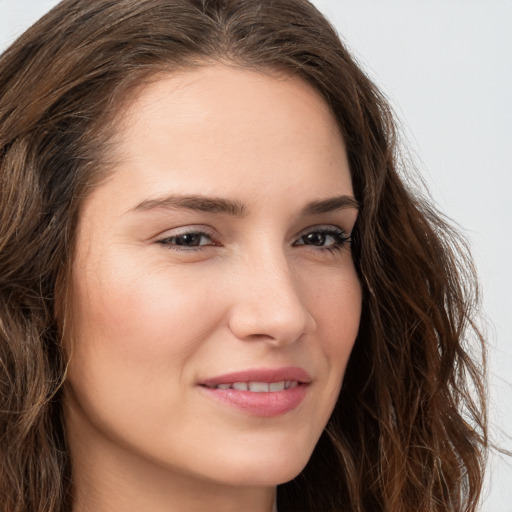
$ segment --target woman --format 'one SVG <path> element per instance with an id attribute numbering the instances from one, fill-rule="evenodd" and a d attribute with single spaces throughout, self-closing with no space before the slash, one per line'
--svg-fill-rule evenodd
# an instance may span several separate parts
<path id="1" fill-rule="evenodd" d="M 0 59 L 1 255 L 2 468 L 0 486 L 4 511 L 184 510 L 311 511 L 420 511 L 477 510 L 487 440 L 481 367 L 468 355 L 467 340 L 471 332 L 482 340 L 473 323 L 473 270 L 458 238 L 427 203 L 412 195 L 399 176 L 392 115 L 382 97 L 353 61 L 325 19 L 306 1 L 65 0 L 20 38 Z"/>

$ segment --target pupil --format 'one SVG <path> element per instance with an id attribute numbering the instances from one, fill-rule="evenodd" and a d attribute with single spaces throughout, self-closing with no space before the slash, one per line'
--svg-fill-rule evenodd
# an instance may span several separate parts
<path id="1" fill-rule="evenodd" d="M 176 238 L 176 245 L 197 246 L 200 244 L 201 235 L 199 234 L 186 234 Z"/>
<path id="2" fill-rule="evenodd" d="M 326 235 L 323 233 L 313 232 L 315 233 L 310 233 L 306 236 L 306 242 L 312 245 L 319 246 L 325 245 Z"/>

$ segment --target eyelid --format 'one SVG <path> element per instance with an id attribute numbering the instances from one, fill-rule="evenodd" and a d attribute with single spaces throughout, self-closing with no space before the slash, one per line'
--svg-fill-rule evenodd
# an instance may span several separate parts
<path id="1" fill-rule="evenodd" d="M 189 225 L 168 230 L 154 239 L 154 242 L 179 251 L 196 251 L 205 250 L 212 247 L 218 247 L 222 246 L 217 233 L 213 228 L 203 225 Z M 351 241 L 351 232 L 338 225 L 330 224 L 316 224 L 303 229 L 294 238 L 292 245 L 296 247 L 301 246 L 316 248 L 315 250 L 327 250 L 340 249 L 347 246 Z M 341 239 L 326 246 L 304 243 L 300 243 L 302 238 L 311 233 L 317 232 L 333 237 L 337 236 Z M 190 245 L 176 243 L 172 243 L 171 239 L 175 239 L 186 235 L 198 235 L 206 237 L 211 242 L 206 244 Z"/>
<path id="2" fill-rule="evenodd" d="M 350 249 L 351 245 L 351 232 L 337 225 L 327 224 L 325 225 L 313 225 L 301 231 L 292 245 L 295 247 L 301 247 L 319 252 L 339 253 L 344 249 Z M 334 240 L 334 243 L 323 245 L 310 244 L 302 241 L 303 238 L 309 234 L 317 232 L 327 236 L 331 236 Z M 335 237 L 339 238 L 337 241 Z"/>
<path id="3" fill-rule="evenodd" d="M 203 248 L 220 245 L 217 239 L 218 237 L 215 231 L 210 227 L 202 225 L 192 225 L 188 226 L 184 226 L 168 230 L 156 237 L 155 236 L 154 242 L 164 245 L 172 245 L 175 247 L 180 247 L 180 250 L 194 250 L 202 247 Z M 167 244 L 167 241 L 172 238 L 175 238 L 186 235 L 192 235 L 194 234 L 203 235 L 209 238 L 213 243 L 197 246 L 180 246 L 172 244 Z"/>
<path id="4" fill-rule="evenodd" d="M 332 224 L 316 224 L 318 225 L 313 225 L 301 230 L 297 236 L 297 239 L 311 232 L 320 231 L 318 232 L 333 233 L 343 235 L 350 239 L 352 234 L 352 230 L 348 230 L 340 226 Z"/>
<path id="5" fill-rule="evenodd" d="M 169 229 L 165 231 L 156 237 L 155 238 L 159 239 L 172 237 L 177 236 L 181 236 L 185 234 L 200 233 L 207 234 L 208 236 L 215 237 L 215 230 L 207 225 L 187 225 Z"/>

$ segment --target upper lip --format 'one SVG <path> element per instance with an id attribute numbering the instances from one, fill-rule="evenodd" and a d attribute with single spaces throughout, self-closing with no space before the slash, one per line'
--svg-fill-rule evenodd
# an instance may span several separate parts
<path id="1" fill-rule="evenodd" d="M 272 368 L 260 368 L 244 370 L 204 379 L 199 382 L 200 385 L 207 386 L 217 386 L 221 384 L 230 384 L 238 382 L 262 382 L 271 383 L 285 381 L 296 381 L 300 383 L 309 384 L 312 380 L 310 375 L 304 368 L 288 366 L 290 367 Z"/>

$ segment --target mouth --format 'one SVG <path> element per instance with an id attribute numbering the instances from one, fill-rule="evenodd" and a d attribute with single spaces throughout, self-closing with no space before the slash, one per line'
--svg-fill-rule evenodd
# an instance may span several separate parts
<path id="1" fill-rule="evenodd" d="M 307 384 L 311 383 L 312 379 L 311 375 L 304 369 L 299 367 L 288 366 L 277 368 L 260 368 L 250 369 L 234 372 L 205 379 L 199 382 L 200 385 L 210 388 L 216 388 L 223 385 L 220 389 L 237 389 L 247 391 L 260 392 L 283 391 L 281 390 L 292 388 L 299 384 Z"/>
<path id="2" fill-rule="evenodd" d="M 244 382 L 224 383 L 213 386 L 204 386 L 211 389 L 220 389 L 224 390 L 231 389 L 241 391 L 248 391 L 258 393 L 277 392 L 295 388 L 299 385 L 299 381 L 294 381 L 286 380 L 288 381 L 270 382 L 252 382 L 254 381 Z"/>
<path id="3" fill-rule="evenodd" d="M 261 417 L 276 417 L 292 411 L 300 405 L 308 392 L 312 379 L 308 372 L 301 368 L 295 367 L 286 367 L 275 369 L 258 369 L 242 371 L 207 379 L 199 383 L 200 388 L 209 396 L 222 404 L 238 410 L 245 414 Z"/>

